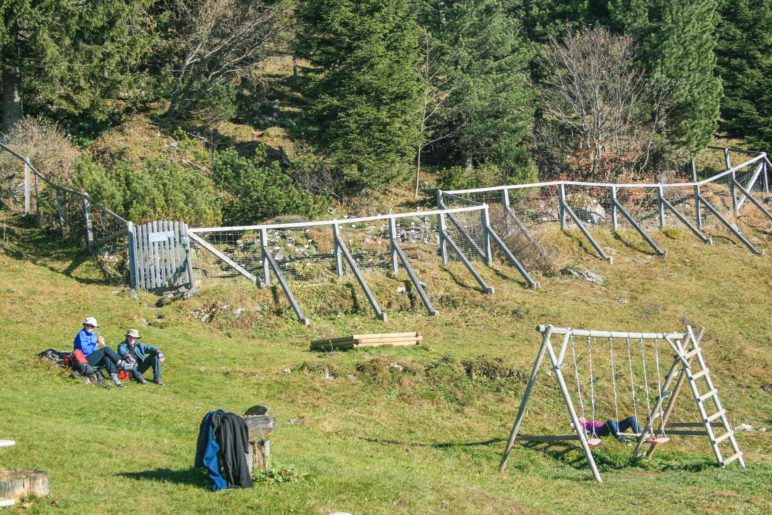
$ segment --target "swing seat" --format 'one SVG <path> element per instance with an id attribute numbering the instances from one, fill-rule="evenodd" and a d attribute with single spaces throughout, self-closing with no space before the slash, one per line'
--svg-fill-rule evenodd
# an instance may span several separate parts
<path id="1" fill-rule="evenodd" d="M 670 441 L 669 437 L 658 437 L 656 438 L 648 438 L 646 442 L 653 445 L 658 444 L 664 444 Z"/>
<path id="2" fill-rule="evenodd" d="M 600 438 L 594 437 L 592 438 L 588 438 L 587 440 L 587 444 L 591 447 L 595 447 L 599 446 L 602 442 Z"/>

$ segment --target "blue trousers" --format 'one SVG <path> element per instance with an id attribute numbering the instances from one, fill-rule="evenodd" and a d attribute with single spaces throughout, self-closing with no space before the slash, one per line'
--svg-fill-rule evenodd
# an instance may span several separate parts
<path id="1" fill-rule="evenodd" d="M 138 364 L 137 370 L 140 374 L 144 374 L 145 371 L 152 367 L 154 376 L 153 379 L 155 382 L 161 381 L 161 363 L 157 355 L 153 354 L 154 355 L 148 355 L 143 361 Z"/>
<path id="2" fill-rule="evenodd" d="M 613 419 L 608 420 L 604 426 L 596 432 L 598 436 L 604 436 L 611 435 L 616 437 L 621 432 L 623 433 L 629 430 L 634 433 L 641 433 L 641 431 L 638 420 L 635 416 L 631 416 L 620 421 L 619 422 Z"/>

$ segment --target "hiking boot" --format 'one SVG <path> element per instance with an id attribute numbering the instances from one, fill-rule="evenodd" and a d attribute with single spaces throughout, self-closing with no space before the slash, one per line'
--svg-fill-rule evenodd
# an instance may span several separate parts
<path id="1" fill-rule="evenodd" d="M 155 379 L 154 378 L 153 383 L 159 386 L 165 386 L 165 385 L 161 379 Z"/>
<path id="2" fill-rule="evenodd" d="M 113 383 L 116 387 L 122 387 L 124 386 L 122 382 L 119 379 L 117 375 L 118 374 L 112 374 L 111 377 L 111 379 Z"/>
<path id="3" fill-rule="evenodd" d="M 147 381 L 144 377 L 140 376 L 136 378 L 137 383 L 141 385 L 143 385 L 147 383 Z"/>
<path id="4" fill-rule="evenodd" d="M 628 439 L 624 436 L 620 435 L 616 437 L 618 441 L 624 444 L 628 444 L 630 443 Z"/>

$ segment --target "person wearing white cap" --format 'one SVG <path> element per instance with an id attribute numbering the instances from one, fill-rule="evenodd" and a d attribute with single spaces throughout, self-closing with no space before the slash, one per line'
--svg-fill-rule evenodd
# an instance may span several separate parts
<path id="1" fill-rule="evenodd" d="M 74 350 L 81 350 L 89 363 L 94 367 L 99 366 L 105 368 L 110 375 L 112 382 L 119 387 L 125 386 L 120 381 L 117 375 L 117 369 L 116 365 L 119 360 L 118 356 L 112 348 L 105 346 L 104 337 L 96 335 L 96 330 L 98 323 L 94 317 L 86 317 L 83 323 L 83 329 L 75 336 L 74 343 Z"/>
<path id="2" fill-rule="evenodd" d="M 142 374 L 151 367 L 153 368 L 153 382 L 158 385 L 163 386 L 163 382 L 161 376 L 161 363 L 165 359 L 164 355 L 158 347 L 151 345 L 139 342 L 140 335 L 137 329 L 129 329 L 125 336 L 125 340 L 118 345 L 118 353 L 121 358 L 131 355 L 138 363 L 133 375 L 139 384 L 147 383 Z"/>

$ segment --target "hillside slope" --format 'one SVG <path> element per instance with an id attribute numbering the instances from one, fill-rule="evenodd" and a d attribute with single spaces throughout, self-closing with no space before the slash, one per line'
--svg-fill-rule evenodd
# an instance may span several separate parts
<path id="1" fill-rule="evenodd" d="M 3 467 L 47 469 L 52 495 L 29 503 L 36 512 L 312 512 L 446 512 L 507 513 L 527 511 L 566 512 L 582 505 L 596 512 L 769 511 L 772 461 L 769 432 L 738 433 L 749 469 L 716 469 L 706 440 L 674 438 L 647 462 L 631 462 L 628 448 L 611 440 L 595 450 L 605 484 L 594 484 L 577 446 L 528 447 L 516 444 L 506 474 L 495 471 L 539 342 L 538 323 L 602 329 L 671 331 L 690 323 L 706 325 L 705 352 L 732 422 L 772 430 L 770 380 L 772 357 L 771 287 L 772 261 L 722 239 L 709 248 L 678 229 L 656 236 L 671 250 L 664 260 L 638 251 L 632 234 L 619 239 L 600 233 L 602 243 L 617 250 L 612 266 L 587 255 L 576 237 L 554 236 L 573 266 L 584 266 L 606 277 L 599 285 L 562 275 L 540 278 L 542 289 L 525 290 L 513 270 L 501 264 L 481 272 L 497 289 L 492 297 L 473 289 L 462 268 L 423 271 L 440 314 L 430 319 L 417 307 L 394 305 L 387 323 L 374 320 L 367 308 L 351 307 L 351 281 L 298 289 L 314 323 L 309 329 L 297 324 L 283 307 L 276 308 L 269 291 L 256 289 L 243 280 L 206 282 L 199 296 L 158 309 L 151 294 L 133 300 L 120 286 L 106 283 L 86 257 L 47 245 L 33 230 L 6 229 L 0 241 L 0 369 L 2 373 L 0 437 L 16 439 L 18 445 L 0 453 Z M 192 468 L 198 424 L 207 410 L 222 408 L 239 413 L 258 402 L 268 405 L 280 424 L 272 440 L 275 473 L 252 489 L 210 494 L 202 473 Z M 145 341 L 160 346 L 166 354 L 165 387 L 131 385 L 105 390 L 81 384 L 35 357 L 49 346 L 66 350 L 85 315 L 96 316 L 109 343 L 116 346 L 127 327 L 139 327 Z M 316 335 L 419 330 L 427 345 L 414 348 L 379 348 L 325 355 L 308 351 L 308 341 Z M 527 431 L 566 432 L 568 421 L 550 377 L 543 375 L 529 413 Z M 261 306 L 261 314 L 245 319 L 234 314 L 233 306 Z M 383 293 L 395 289 L 400 283 L 386 277 L 374 281 Z M 217 314 L 202 323 L 199 314 L 212 306 Z M 695 411 L 682 401 L 683 419 Z M 599 409 L 609 409 L 610 398 L 599 399 Z"/>

